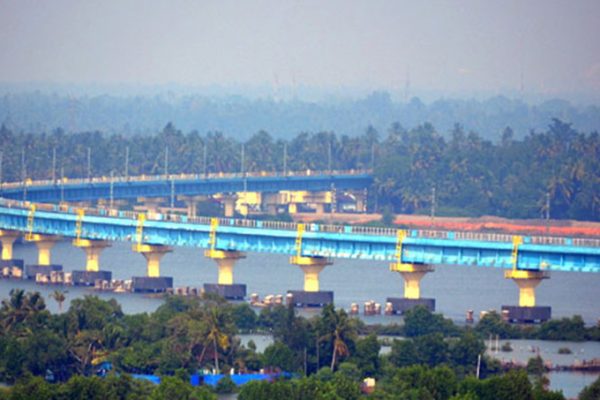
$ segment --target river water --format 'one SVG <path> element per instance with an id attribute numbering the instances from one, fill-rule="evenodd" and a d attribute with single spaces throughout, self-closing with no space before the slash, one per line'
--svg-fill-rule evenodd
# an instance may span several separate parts
<path id="1" fill-rule="evenodd" d="M 477 318 L 480 311 L 493 309 L 499 310 L 502 305 L 518 305 L 518 291 L 516 285 L 503 277 L 504 269 L 478 267 L 437 266 L 435 272 L 428 274 L 421 283 L 421 296 L 435 298 L 437 311 L 458 322 L 464 322 L 466 310 L 473 309 Z M 402 297 L 403 282 L 399 274 L 390 272 L 386 262 L 376 262 L 336 259 L 333 265 L 326 268 L 320 275 L 321 290 L 334 290 L 336 306 L 348 309 L 354 301 L 362 306 L 365 301 L 373 300 L 383 305 L 388 297 Z M 589 324 L 596 324 L 600 318 L 600 303 L 597 298 L 600 291 L 600 274 L 590 273 L 553 272 L 550 279 L 543 281 L 537 290 L 537 304 L 551 306 L 553 318 L 568 317 L 578 314 Z M 283 255 L 250 253 L 237 263 L 234 272 L 234 282 L 247 284 L 248 293 L 258 293 L 261 298 L 269 294 L 284 294 L 291 289 L 303 289 L 303 274 L 299 268 L 288 263 L 288 257 Z M 213 261 L 202 256 L 202 249 L 179 247 L 164 257 L 161 263 L 161 274 L 174 277 L 174 286 L 193 286 L 200 287 L 205 283 L 217 283 L 217 269 Z M 145 276 L 146 263 L 143 256 L 132 251 L 131 244 L 117 242 L 103 252 L 100 259 L 101 269 L 113 271 L 113 279 L 129 279 L 133 276 Z M 96 293 L 102 298 L 116 298 L 126 313 L 151 312 L 161 304 L 163 300 L 135 294 Z M 85 259 L 83 251 L 74 247 L 68 242 L 59 242 L 52 251 L 52 263 L 63 265 L 65 271 L 84 269 Z M 6 298 L 11 288 L 16 287 L 39 291 L 46 296 L 57 288 L 52 286 L 39 286 L 27 281 L 0 280 L 0 298 Z M 34 244 L 15 245 L 14 257 L 24 259 L 26 264 L 37 263 L 37 252 Z M 87 288 L 69 287 L 65 309 L 71 299 L 95 292 Z M 398 317 L 390 316 L 364 317 L 367 323 L 398 321 Z M 50 299 L 46 299 L 50 311 L 57 311 L 57 304 Z"/>

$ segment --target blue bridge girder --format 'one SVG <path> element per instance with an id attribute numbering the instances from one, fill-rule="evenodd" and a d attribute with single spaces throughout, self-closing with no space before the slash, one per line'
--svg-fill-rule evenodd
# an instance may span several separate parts
<path id="1" fill-rule="evenodd" d="M 109 198 L 112 194 L 113 199 L 128 199 L 160 197 L 169 197 L 172 193 L 176 196 L 212 195 L 219 193 L 257 192 L 274 193 L 281 191 L 328 191 L 334 188 L 338 190 L 361 190 L 369 187 L 372 182 L 372 176 L 366 171 L 343 171 L 335 172 L 290 173 L 285 175 L 238 174 L 186 175 L 178 175 L 126 178 L 110 178 L 95 178 L 91 180 L 78 180 L 34 182 L 30 184 L 4 184 L 0 193 L 0 197 L 9 199 L 48 203 L 90 201 Z"/>
<path id="2" fill-rule="evenodd" d="M 191 218 L 175 215 L 157 215 L 156 219 L 140 221 L 136 213 L 128 211 L 106 210 L 86 210 L 86 215 L 78 216 L 75 208 L 46 204 L 33 212 L 28 203 L 0 199 L 0 229 L 61 236 L 72 238 L 97 239 L 137 243 L 141 231 L 141 242 L 147 244 L 209 248 L 211 229 L 216 233 L 215 249 L 296 255 L 298 250 L 298 225 L 285 222 L 226 219 L 219 219 L 216 228 L 211 227 L 211 219 L 203 217 Z M 301 256 L 340 258 L 393 262 L 481 266 L 507 268 L 514 268 L 515 246 L 510 235 L 478 233 L 423 231 L 409 230 L 399 243 L 397 230 L 384 228 L 307 224 L 301 235 Z M 519 269 L 534 270 L 600 272 L 600 240 L 587 239 L 529 237 L 525 236 L 518 248 L 516 265 Z"/>

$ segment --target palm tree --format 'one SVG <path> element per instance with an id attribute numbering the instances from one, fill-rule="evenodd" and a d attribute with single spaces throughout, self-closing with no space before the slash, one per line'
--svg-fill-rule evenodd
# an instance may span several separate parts
<path id="1" fill-rule="evenodd" d="M 64 302 L 66 299 L 66 293 L 68 293 L 68 291 L 55 290 L 50 296 L 52 298 L 57 302 L 59 309 L 59 313 L 62 313 L 62 306 Z"/>
<path id="2" fill-rule="evenodd" d="M 77 366 L 79 374 L 85 374 L 92 363 L 96 354 L 102 347 L 102 332 L 95 330 L 86 330 L 77 333 L 69 342 L 69 352 L 74 359 L 78 362 Z"/>
<path id="3" fill-rule="evenodd" d="M 11 289 L 10 293 L 10 298 L 2 300 L 2 306 L 0 310 L 2 317 L 2 324 L 5 331 L 10 331 L 17 325 L 25 320 L 27 315 L 26 300 L 26 296 L 24 290 L 20 289 Z"/>
<path id="4" fill-rule="evenodd" d="M 346 342 L 353 331 L 346 313 L 344 310 L 339 310 L 336 314 L 336 322 L 334 330 L 331 335 L 333 339 L 333 349 L 331 365 L 331 370 L 333 371 L 337 362 L 338 356 L 345 356 L 349 355 L 349 350 Z"/>
<path id="5" fill-rule="evenodd" d="M 23 289 L 12 289 L 10 292 L 10 298 L 2 301 L 2 306 L 0 309 L 0 315 L 2 319 L 2 325 L 5 331 L 10 331 L 19 328 L 21 324 L 27 322 L 40 312 L 45 310 L 45 304 L 43 298 L 39 292 L 27 293 L 26 295 Z M 25 326 L 20 334 L 27 334 L 31 332 L 30 327 Z"/>
<path id="6" fill-rule="evenodd" d="M 355 327 L 345 311 L 341 309 L 336 312 L 332 305 L 327 305 L 323 310 L 319 323 L 320 336 L 317 337 L 317 350 L 318 352 L 319 343 L 324 342 L 332 345 L 332 354 L 330 367 L 333 372 L 338 361 L 339 357 L 350 355 L 349 344 L 351 343 L 356 332 Z"/>
<path id="7" fill-rule="evenodd" d="M 230 340 L 227 331 L 228 326 L 227 315 L 222 311 L 220 307 L 214 305 L 207 309 L 204 320 L 208 328 L 208 332 L 206 339 L 207 344 L 211 344 L 213 346 L 215 370 L 219 372 L 219 348 L 225 350 L 229 347 Z"/>

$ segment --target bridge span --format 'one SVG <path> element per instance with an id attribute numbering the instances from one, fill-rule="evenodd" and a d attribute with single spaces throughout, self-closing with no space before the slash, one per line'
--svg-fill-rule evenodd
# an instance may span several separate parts
<path id="1" fill-rule="evenodd" d="M 138 200 L 146 206 L 146 210 L 157 211 L 162 199 L 166 199 L 170 209 L 174 207 L 176 201 L 184 202 L 188 208 L 188 216 L 195 216 L 197 203 L 215 195 L 224 204 L 226 216 L 233 216 L 236 209 L 245 216 L 250 206 L 260 207 L 273 213 L 275 207 L 285 204 L 287 212 L 296 213 L 299 204 L 309 203 L 315 206 L 318 211 L 323 211 L 326 204 L 335 207 L 336 193 L 352 192 L 358 204 L 359 211 L 364 211 L 366 206 L 366 191 L 373 181 L 369 170 L 331 171 L 308 171 L 290 171 L 286 173 L 243 173 L 179 174 L 130 177 L 100 177 L 88 179 L 69 179 L 65 178 L 54 180 L 17 182 L 0 184 L 0 197 L 10 199 L 44 203 L 75 202 L 89 202 L 101 199 L 111 203 L 115 200 Z"/>
<path id="2" fill-rule="evenodd" d="M 234 284 L 233 273 L 235 262 L 249 253 L 276 253 L 289 255 L 291 264 L 299 266 L 304 272 L 304 291 L 289 291 L 295 303 L 305 305 L 321 304 L 333 301 L 333 293 L 320 290 L 319 273 L 336 259 L 350 258 L 389 263 L 391 271 L 400 273 L 404 279 L 404 298 L 388 298 L 388 306 L 399 313 L 419 303 L 433 309 L 435 300 L 420 297 L 420 280 L 437 265 L 471 265 L 506 269 L 506 277 L 514 280 L 519 287 L 519 307 L 504 306 L 507 318 L 515 320 L 542 320 L 550 318 L 550 307 L 536 306 L 535 287 L 553 271 L 600 272 L 600 239 L 567 238 L 535 236 L 514 236 L 505 234 L 397 229 L 370 227 L 291 223 L 242 219 L 197 217 L 167 213 L 150 213 L 121 210 L 109 207 L 85 208 L 59 204 L 45 204 L 2 198 L 0 202 L 0 239 L 2 243 L 2 264 L 5 269 L 19 267 L 12 259 L 12 244 L 19 236 L 36 243 L 39 251 L 38 265 L 25 266 L 25 274 L 31 277 L 61 269 L 51 263 L 51 248 L 58 239 L 68 238 L 87 253 L 86 270 L 73 272 L 73 282 L 90 283 L 98 279 L 110 280 L 110 271 L 100 270 L 99 254 L 114 241 L 130 241 L 133 250 L 147 258 L 146 276 L 132 278 L 135 290 L 162 290 L 173 285 L 171 279 L 160 275 L 160 258 L 176 246 L 189 246 L 204 249 L 204 255 L 216 261 L 218 268 L 218 283 L 204 288 L 233 298 L 245 297 L 245 285 Z M 53 185 L 37 191 L 53 201 L 59 196 L 60 186 Z M 89 186 L 87 190 L 78 183 L 86 198 L 93 196 L 100 187 Z M 210 180 L 197 186 L 210 187 Z M 113 192 L 116 199 L 119 195 L 124 192 Z"/>

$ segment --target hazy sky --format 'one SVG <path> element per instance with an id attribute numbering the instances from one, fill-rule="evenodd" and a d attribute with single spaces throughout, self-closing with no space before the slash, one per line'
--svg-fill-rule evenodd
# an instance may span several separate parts
<path id="1" fill-rule="evenodd" d="M 44 81 L 78 83 L 109 83 L 160 84 L 172 82 L 199 85 L 303 85 L 333 87 L 346 86 L 403 90 L 409 74 L 411 90 L 433 90 L 445 93 L 476 92 L 504 93 L 519 90 L 522 76 L 526 91 L 550 94 L 578 93 L 593 96 L 600 93 L 600 0 L 558 1 L 489 1 L 282 1 L 146 1 L 76 1 L 0 0 L 0 82 Z"/>

